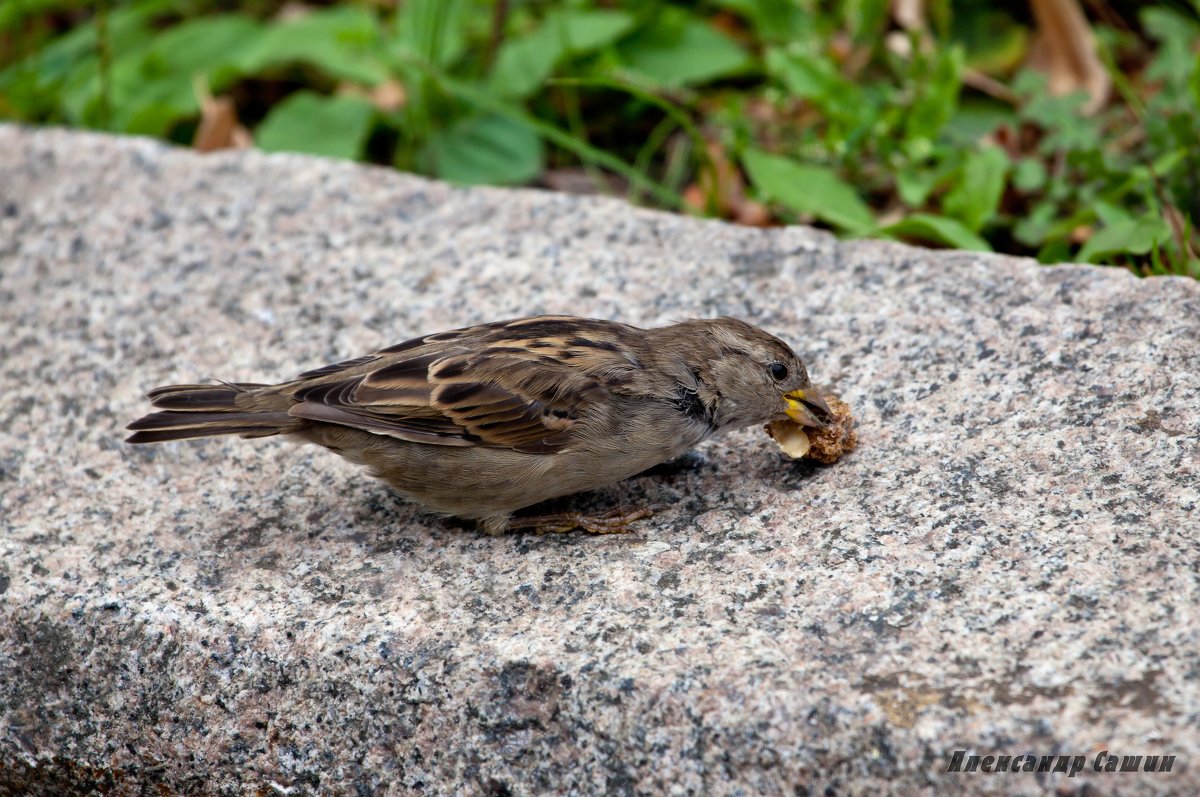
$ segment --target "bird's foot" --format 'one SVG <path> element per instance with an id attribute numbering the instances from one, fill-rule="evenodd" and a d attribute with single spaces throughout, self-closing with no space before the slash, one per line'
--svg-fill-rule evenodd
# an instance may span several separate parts
<path id="1" fill-rule="evenodd" d="M 536 516 L 512 518 L 508 524 L 508 529 L 529 529 L 539 534 L 550 533 L 562 533 L 580 529 L 592 534 L 608 534 L 625 533 L 631 531 L 630 523 L 653 516 L 653 508 L 643 508 L 630 511 L 615 508 L 606 512 L 594 515 L 572 512 Z"/>

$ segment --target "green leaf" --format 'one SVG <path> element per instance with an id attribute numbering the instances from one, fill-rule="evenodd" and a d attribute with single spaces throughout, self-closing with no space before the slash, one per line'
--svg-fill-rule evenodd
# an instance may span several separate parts
<path id="1" fill-rule="evenodd" d="M 1095 216 L 1105 227 L 1109 227 L 1129 222 L 1134 218 L 1127 210 L 1123 208 L 1104 201 L 1096 201 L 1092 204 L 1090 209 L 1094 212 Z"/>
<path id="2" fill-rule="evenodd" d="M 1146 69 L 1146 80 L 1163 82 L 1176 99 L 1183 98 L 1188 81 L 1196 64 L 1195 43 L 1200 37 L 1200 23 L 1195 18 L 1166 7 L 1149 7 L 1140 12 L 1140 22 L 1148 35 L 1159 42 L 1160 46 Z"/>
<path id="3" fill-rule="evenodd" d="M 896 179 L 897 191 L 902 202 L 909 207 L 918 207 L 923 205 L 937 182 L 939 176 L 929 163 L 904 168 L 896 172 Z"/>
<path id="4" fill-rule="evenodd" d="M 851 35 L 856 42 L 877 42 L 881 40 L 889 21 L 888 0 L 857 0 L 853 2 L 839 3 L 843 17 L 850 29 Z"/>
<path id="5" fill-rule="evenodd" d="M 964 148 L 972 148 L 1003 124 L 1016 124 L 1016 115 L 1010 106 L 991 100 L 983 100 L 976 98 L 964 98 L 946 124 L 942 129 L 942 134 L 945 140 Z"/>
<path id="6" fill-rule="evenodd" d="M 114 61 L 111 72 L 112 128 L 131 133 L 162 136 L 178 120 L 199 115 L 199 107 L 195 83 L 198 78 L 211 88 L 219 89 L 239 74 L 238 56 L 260 33 L 260 24 L 249 18 L 237 14 L 195 19 L 182 23 L 157 35 L 149 47 L 121 55 Z"/>
<path id="7" fill-rule="evenodd" d="M 916 213 L 880 230 L 884 234 L 940 244 L 960 249 L 989 252 L 993 250 L 986 241 L 954 219 L 921 213 Z"/>
<path id="8" fill-rule="evenodd" d="M 750 55 L 742 46 L 704 21 L 674 6 L 665 6 L 653 22 L 621 42 L 617 48 L 619 60 L 627 68 L 658 84 L 669 86 L 684 86 L 701 84 L 745 70 L 752 62 Z"/>
<path id="9" fill-rule="evenodd" d="M 1188 89 L 1190 93 L 1190 101 L 1194 107 L 1200 107 L 1200 54 L 1197 54 L 1193 66 L 1190 79 L 1188 85 Z"/>
<path id="10" fill-rule="evenodd" d="M 30 19 L 39 16 L 58 10 L 74 10 L 78 4 L 78 0 L 17 0 L 0 4 L 0 32 L 5 32 Z"/>
<path id="11" fill-rule="evenodd" d="M 1140 218 L 1131 219 L 1104 227 L 1091 236 L 1078 253 L 1078 259 L 1082 262 L 1094 263 L 1107 256 L 1118 254 L 1146 255 L 1155 245 L 1169 240 L 1171 235 L 1169 227 L 1161 217 L 1147 215 Z"/>
<path id="12" fill-rule="evenodd" d="M 610 153 L 593 146 L 584 139 L 573 135 L 559 127 L 544 121 L 519 106 L 515 106 L 476 86 L 452 77 L 430 64 L 407 58 L 402 64 L 430 79 L 444 93 L 478 108 L 522 124 L 535 131 L 539 136 L 591 165 L 609 170 L 622 176 L 635 188 L 648 192 L 665 207 L 678 208 L 682 205 L 679 195 L 648 177 L 645 173 Z"/>
<path id="13" fill-rule="evenodd" d="M 870 110 L 859 88 L 841 75 L 836 66 L 829 59 L 794 49 L 771 48 L 765 54 L 765 65 L 769 74 L 778 79 L 794 97 L 807 100 L 832 118 L 845 123 L 854 123 L 865 112 Z"/>
<path id="14" fill-rule="evenodd" d="M 257 74 L 273 68 L 293 63 L 309 64 L 334 78 L 369 85 L 377 85 L 389 76 L 380 59 L 379 46 L 381 35 L 376 17 L 364 8 L 356 6 L 343 6 L 314 11 L 296 19 L 269 25 L 257 40 L 241 57 L 241 70 L 247 74 Z"/>
<path id="15" fill-rule="evenodd" d="M 732 11 L 753 23 L 756 35 L 765 42 L 787 42 L 800 40 L 808 37 L 812 31 L 811 19 L 805 8 L 794 0 L 716 0 L 716 4 Z"/>
<path id="16" fill-rule="evenodd" d="M 792 159 L 751 148 L 743 154 L 742 159 L 750 180 L 763 197 L 776 201 L 794 211 L 811 215 L 854 234 L 863 234 L 874 228 L 874 218 L 869 208 L 851 187 L 832 170 L 825 167 L 800 163 Z"/>
<path id="17" fill-rule="evenodd" d="M 1060 238 L 1048 241 L 1044 246 L 1040 248 L 1036 254 L 1036 259 L 1043 264 L 1050 264 L 1066 262 L 1070 260 L 1070 245 L 1068 241 Z"/>
<path id="18" fill-rule="evenodd" d="M 1054 201 L 1046 199 L 1037 203 L 1028 214 L 1016 222 L 1013 233 L 1017 241 L 1029 247 L 1040 246 L 1046 239 L 1054 224 L 1058 209 L 1057 205 Z"/>
<path id="19" fill-rule="evenodd" d="M 1048 177 L 1047 171 L 1042 161 L 1036 158 L 1023 158 L 1017 162 L 1013 175 L 1013 184 L 1016 189 L 1024 193 L 1032 193 L 1040 190 L 1044 185 Z"/>
<path id="20" fill-rule="evenodd" d="M 476 115 L 460 121 L 430 143 L 430 153 L 436 175 L 451 182 L 470 184 L 518 184 L 528 182 L 542 172 L 544 161 L 544 152 L 541 139 L 533 129 L 513 119 L 497 114 Z"/>
<path id="21" fill-rule="evenodd" d="M 52 83 L 64 80 L 85 61 L 95 58 L 97 38 L 95 22 L 91 20 L 67 32 L 24 60 L 0 72 L 0 86 L 5 76 L 17 71 L 33 71 L 42 82 Z M 173 0 L 146 0 L 133 6 L 109 11 L 107 19 L 107 34 L 112 52 L 120 53 L 141 45 L 149 39 L 152 32 L 151 23 L 156 16 L 172 8 Z"/>
<path id="22" fill-rule="evenodd" d="M 538 28 L 527 34 L 506 40 L 500 49 L 495 66 L 490 77 L 490 89 L 503 96 L 516 98 L 527 96 L 537 90 L 551 74 L 556 66 L 566 58 L 588 54 L 614 42 L 633 27 L 634 20 L 631 15 L 620 11 L 560 9 L 549 13 Z"/>
<path id="23" fill-rule="evenodd" d="M 964 57 L 962 47 L 955 45 L 944 48 L 936 53 L 929 74 L 918 88 L 918 93 L 911 106 L 905 121 L 905 139 L 925 139 L 933 142 L 956 111 L 961 85 L 961 76 Z"/>
<path id="24" fill-rule="evenodd" d="M 360 156 L 374 116 L 374 107 L 364 99 L 350 95 L 327 97 L 308 91 L 298 91 L 274 107 L 255 131 L 255 139 L 258 146 L 265 151 L 287 151 L 343 158 L 356 158 Z"/>
<path id="25" fill-rule="evenodd" d="M 1007 155 L 1002 149 L 992 146 L 968 154 L 956 184 L 946 196 L 943 202 L 943 212 L 959 220 L 971 231 L 978 232 L 994 215 L 1002 197 L 1010 165 Z"/>
<path id="26" fill-rule="evenodd" d="M 227 14 L 217 16 L 201 17 L 179 23 L 157 34 L 147 56 L 157 62 L 152 67 L 161 73 L 177 70 L 193 73 L 235 66 L 239 64 L 239 53 L 250 46 L 255 39 L 263 33 L 262 25 L 250 17 L 240 14 Z"/>
<path id="27" fill-rule="evenodd" d="M 110 120 L 101 113 L 101 85 L 95 20 L 79 26 L 48 44 L 39 51 L 0 72 L 0 90 L 18 111 L 36 121 L 65 119 L 77 125 L 92 126 L 109 126 Z M 155 18 L 171 8 L 173 0 L 146 0 L 133 6 L 109 11 L 106 19 L 107 40 L 113 54 L 141 53 L 151 41 L 154 34 L 152 24 Z"/>
<path id="28" fill-rule="evenodd" d="M 954 15 L 954 39 L 963 43 L 966 50 L 966 65 L 975 70 L 991 76 L 1003 75 L 1014 71 L 1027 56 L 1029 48 L 1030 31 L 1026 25 L 1016 22 L 1010 13 L 998 9 L 988 10 L 983 5 L 972 9 L 971 13 L 959 13 Z"/>
<path id="29" fill-rule="evenodd" d="M 467 30 L 471 9 L 464 0 L 405 0 L 397 11 L 395 45 L 398 52 L 414 55 L 426 62 L 443 67 L 453 65 L 463 56 L 467 48 Z"/>
<path id="30" fill-rule="evenodd" d="M 1056 155 L 1064 151 L 1091 150 L 1100 146 L 1102 137 L 1100 125 L 1084 116 L 1081 109 L 1088 97 L 1082 90 L 1061 96 L 1053 96 L 1047 91 L 1045 77 L 1031 70 L 1023 70 L 1014 81 L 1013 88 L 1025 100 L 1019 111 L 1019 118 L 1042 128 L 1046 133 L 1038 144 L 1038 150 L 1045 155 Z"/>

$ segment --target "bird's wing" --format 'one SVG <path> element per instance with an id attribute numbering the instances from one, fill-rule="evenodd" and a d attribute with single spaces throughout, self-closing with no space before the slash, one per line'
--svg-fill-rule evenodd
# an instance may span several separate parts
<path id="1" fill-rule="evenodd" d="M 578 436 L 586 416 L 627 382 L 640 365 L 619 342 L 632 328 L 607 322 L 543 316 L 451 331 L 410 340 L 367 356 L 307 372 L 285 387 L 296 403 L 289 412 L 295 417 L 347 426 L 408 441 L 438 445 L 502 447 L 528 453 L 552 453 L 569 448 Z"/>

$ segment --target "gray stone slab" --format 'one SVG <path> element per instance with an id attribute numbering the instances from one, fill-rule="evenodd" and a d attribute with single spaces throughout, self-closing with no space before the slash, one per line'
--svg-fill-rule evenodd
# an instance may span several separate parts
<path id="1" fill-rule="evenodd" d="M 618 201 L 515 190 L 463 190 L 382 169 L 309 158 L 242 153 L 202 156 L 143 140 L 7 127 L 0 137 L 0 792 L 288 794 L 1043 794 L 1189 794 L 1200 788 L 1200 489 L 1200 285 L 1180 279 L 1139 280 L 1122 271 L 917 249 L 883 242 L 842 243 L 810 228 L 758 230 L 633 209 Z M 136 448 L 122 444 L 122 426 L 141 412 L 146 388 L 205 377 L 274 381 L 423 332 L 536 312 L 567 312 L 651 325 L 691 315 L 735 314 L 783 334 L 857 410 L 861 449 L 830 468 L 786 462 L 757 429 L 708 444 L 681 462 L 576 501 L 575 506 L 669 504 L 629 537 L 487 535 L 421 514 L 333 454 L 276 441 L 217 440 Z M 1083 773 L 946 773 L 953 752 L 1088 756 Z M 1100 753 L 1176 755 L 1170 774 L 1094 773 L 1092 761 Z"/>

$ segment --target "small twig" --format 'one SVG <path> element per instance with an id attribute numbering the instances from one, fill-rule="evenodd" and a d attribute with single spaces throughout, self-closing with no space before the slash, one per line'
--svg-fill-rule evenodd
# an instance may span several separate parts
<path id="1" fill-rule="evenodd" d="M 100 95 L 99 100 L 100 104 L 99 109 L 102 128 L 106 130 L 111 129 L 112 123 L 110 70 L 111 72 L 111 48 L 108 33 L 108 0 L 97 0 L 96 13 L 96 47 L 99 64 Z"/>
<path id="2" fill-rule="evenodd" d="M 1200 257 L 1192 243 L 1190 233 L 1184 230 L 1183 214 L 1172 204 L 1152 162 L 1147 162 L 1146 167 L 1153 182 L 1155 194 L 1161 204 L 1163 215 L 1165 216 L 1181 255 L 1187 257 L 1196 258 Z"/>
<path id="3" fill-rule="evenodd" d="M 962 71 L 962 83 L 992 97 L 1015 106 L 1019 106 L 1020 98 L 1013 90 L 1006 85 L 977 70 L 967 67 Z"/>
<path id="4" fill-rule="evenodd" d="M 488 44 L 483 61 L 485 73 L 489 72 L 494 64 L 504 37 L 504 30 L 506 26 L 509 10 L 508 0 L 494 0 L 491 30 Z"/>

